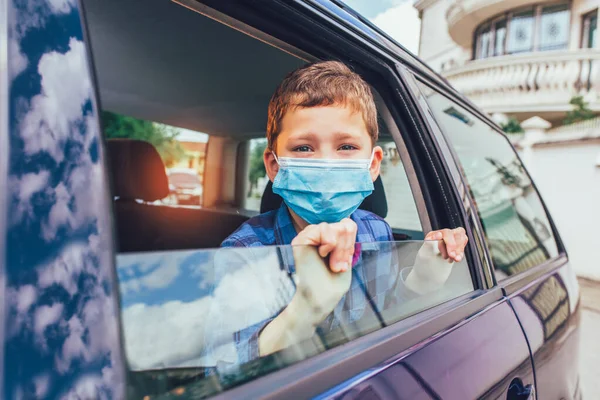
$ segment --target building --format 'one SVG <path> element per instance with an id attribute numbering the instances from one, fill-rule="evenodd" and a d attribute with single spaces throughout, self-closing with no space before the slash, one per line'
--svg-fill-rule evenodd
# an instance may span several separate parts
<path id="1" fill-rule="evenodd" d="M 600 114 L 600 46 L 597 31 L 599 0 L 544 1 L 516 0 L 417 0 L 414 5 L 421 20 L 419 56 L 434 69 L 439 72 L 456 88 L 500 123 L 514 116 L 525 130 L 525 134 L 510 136 L 538 186 L 561 232 L 571 259 L 579 275 L 600 280 L 600 270 L 597 266 L 595 228 L 600 222 L 600 118 L 567 125 L 562 124 L 566 114 L 572 107 L 568 101 L 580 94 L 593 112 Z"/>
<path id="2" fill-rule="evenodd" d="M 598 95 L 600 83 L 600 53 L 597 35 L 597 17 L 600 0 L 545 1 L 517 0 L 418 0 L 415 4 L 421 19 L 421 38 L 418 56 L 447 78 L 452 85 L 489 113 L 501 120 L 502 114 L 515 116 L 520 122 L 536 115 L 556 125 L 561 123 L 566 112 L 571 109 L 569 102 L 574 95 L 583 95 L 592 110 L 600 112 L 600 99 Z"/>

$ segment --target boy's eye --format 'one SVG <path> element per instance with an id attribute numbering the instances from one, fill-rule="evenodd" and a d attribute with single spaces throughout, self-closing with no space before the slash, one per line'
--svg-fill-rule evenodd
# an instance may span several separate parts
<path id="1" fill-rule="evenodd" d="M 352 145 L 346 144 L 341 146 L 340 146 L 339 150 L 345 151 L 356 150 L 357 148 L 357 147 Z"/>
<path id="2" fill-rule="evenodd" d="M 295 147 L 293 151 L 298 152 L 307 152 L 311 151 L 311 148 L 309 146 L 306 145 Z"/>

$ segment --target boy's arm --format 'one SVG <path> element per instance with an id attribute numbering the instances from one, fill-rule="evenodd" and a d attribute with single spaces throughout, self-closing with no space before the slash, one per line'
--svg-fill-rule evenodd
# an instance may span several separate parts
<path id="1" fill-rule="evenodd" d="M 468 240 L 464 228 L 458 228 L 453 230 L 446 229 L 438 231 L 433 231 L 427 234 L 424 242 L 418 252 L 413 265 L 406 274 L 401 271 L 400 276 L 401 283 L 413 293 L 420 295 L 434 291 L 442 287 L 448 279 L 454 262 L 460 262 L 464 256 L 464 249 Z"/>
<path id="2" fill-rule="evenodd" d="M 228 364 L 241 364 L 258 358 L 258 336 L 261 330 L 286 307 L 292 298 L 295 290 L 294 285 L 277 254 L 277 249 L 256 244 L 249 246 L 244 242 L 231 239 L 227 244 L 228 249 L 221 249 L 215 253 L 213 287 L 211 291 L 209 312 L 206 319 L 205 348 L 207 356 L 217 362 Z M 218 288 L 221 282 L 228 280 L 228 288 L 234 282 L 240 281 L 245 288 L 233 293 Z"/>
<path id="3" fill-rule="evenodd" d="M 316 328 L 334 309 L 350 288 L 352 276 L 351 269 L 341 272 L 332 272 L 323 259 L 318 253 L 316 247 L 302 246 L 295 246 L 293 250 L 296 272 L 295 276 L 296 292 L 288 305 L 280 314 L 264 327 L 259 336 L 259 352 L 261 356 L 273 353 L 310 338 L 315 334 Z"/>
<path id="4" fill-rule="evenodd" d="M 351 268 L 354 255 L 357 226 L 355 222 L 348 218 L 338 223 L 310 225 L 300 232 L 292 243 L 295 268 L 296 293 L 287 307 L 260 332 L 258 343 L 259 351 L 262 356 L 278 351 L 312 337 L 317 327 L 333 310 L 349 289 L 352 277 Z M 325 257 L 329 257 L 328 262 L 323 261 Z"/>

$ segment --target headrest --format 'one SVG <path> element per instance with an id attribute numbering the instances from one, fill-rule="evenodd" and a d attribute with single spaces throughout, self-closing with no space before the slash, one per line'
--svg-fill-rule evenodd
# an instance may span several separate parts
<path id="1" fill-rule="evenodd" d="M 388 207 L 385 192 L 380 176 L 374 182 L 374 189 L 372 193 L 364 199 L 359 208 L 366 211 L 369 211 L 383 218 L 387 217 Z M 260 211 L 262 213 L 270 211 L 279 208 L 283 200 L 280 196 L 274 193 L 272 189 L 272 183 L 270 180 L 267 184 L 262 197 Z"/>
<path id="2" fill-rule="evenodd" d="M 121 199 L 138 199 L 149 202 L 165 198 L 169 195 L 169 186 L 164 164 L 159 154 L 152 144 L 141 140 L 123 139 L 107 139 L 108 157 L 110 161 L 110 165 L 113 190 L 113 196 L 117 196 Z"/>

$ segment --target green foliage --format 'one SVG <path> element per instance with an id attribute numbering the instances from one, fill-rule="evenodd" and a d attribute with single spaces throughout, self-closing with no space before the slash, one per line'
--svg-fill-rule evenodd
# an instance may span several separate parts
<path id="1" fill-rule="evenodd" d="M 156 148 L 167 167 L 182 159 L 185 155 L 185 151 L 177 140 L 178 130 L 172 127 L 110 112 L 104 110 L 101 116 L 104 129 L 104 133 L 107 138 L 124 138 L 141 140 L 149 142 Z"/>
<path id="2" fill-rule="evenodd" d="M 267 144 L 266 140 L 262 140 L 254 143 L 251 149 L 249 171 L 250 190 L 257 185 L 258 179 L 266 175 L 266 171 L 263 160 L 263 154 L 266 148 Z"/>
<path id="3" fill-rule="evenodd" d="M 576 122 L 594 118 L 595 116 L 594 112 L 588 108 L 588 103 L 584 101 L 583 96 L 575 96 L 570 100 L 569 104 L 573 106 L 573 110 L 569 111 L 566 116 L 563 122 L 566 125 Z"/>
<path id="4" fill-rule="evenodd" d="M 513 117 L 510 117 L 506 123 L 501 124 L 501 128 L 505 133 L 510 134 L 520 133 L 524 132 L 517 119 Z"/>

